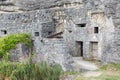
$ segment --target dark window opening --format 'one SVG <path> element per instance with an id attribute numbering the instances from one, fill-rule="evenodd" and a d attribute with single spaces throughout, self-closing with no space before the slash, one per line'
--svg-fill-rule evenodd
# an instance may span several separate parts
<path id="1" fill-rule="evenodd" d="M 85 22 L 84 24 L 77 24 L 78 27 L 86 27 L 86 26 Z"/>
<path id="2" fill-rule="evenodd" d="M 39 36 L 39 32 L 35 32 L 35 36 Z"/>
<path id="3" fill-rule="evenodd" d="M 99 33 L 99 28 L 98 27 L 94 27 L 94 33 Z"/>
<path id="4" fill-rule="evenodd" d="M 6 30 L 2 30 L 0 31 L 4 33 L 2 34 L 7 34 L 7 31 Z"/>
<path id="5" fill-rule="evenodd" d="M 69 33 L 72 33 L 72 30 L 69 30 Z"/>
<path id="6" fill-rule="evenodd" d="M 39 40 L 42 42 L 43 44 L 43 40 Z"/>
<path id="7" fill-rule="evenodd" d="M 48 35 L 52 34 L 52 31 L 50 31 L 49 30 Z"/>

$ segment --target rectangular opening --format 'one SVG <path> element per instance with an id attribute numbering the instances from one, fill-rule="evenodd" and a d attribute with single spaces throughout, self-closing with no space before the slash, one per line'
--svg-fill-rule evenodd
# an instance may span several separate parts
<path id="1" fill-rule="evenodd" d="M 75 57 L 83 57 L 83 42 L 81 41 L 76 41 L 77 52 L 77 56 Z"/>
<path id="2" fill-rule="evenodd" d="M 99 33 L 99 28 L 98 27 L 94 27 L 94 33 Z"/>
<path id="3" fill-rule="evenodd" d="M 90 55 L 92 59 L 97 59 L 98 57 L 98 42 L 90 42 Z"/>
<path id="4" fill-rule="evenodd" d="M 77 24 L 78 27 L 86 27 L 86 24 L 84 23 L 82 24 Z"/>
<path id="5" fill-rule="evenodd" d="M 39 36 L 39 32 L 35 32 L 35 34 L 34 32 L 35 36 Z"/>
<path id="6" fill-rule="evenodd" d="M 4 34 L 7 34 L 7 30 L 2 30 L 0 31 Z"/>
<path id="7" fill-rule="evenodd" d="M 51 35 L 52 33 L 52 31 L 50 31 L 49 30 L 48 35 Z"/>

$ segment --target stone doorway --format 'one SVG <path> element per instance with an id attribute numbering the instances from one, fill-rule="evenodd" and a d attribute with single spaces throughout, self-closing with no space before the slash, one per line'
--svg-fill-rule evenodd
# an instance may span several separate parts
<path id="1" fill-rule="evenodd" d="M 90 55 L 92 59 L 98 59 L 98 42 L 90 42 Z"/>
<path id="2" fill-rule="evenodd" d="M 77 53 L 76 57 L 83 57 L 83 42 L 81 41 L 76 41 L 76 49 L 77 47 L 76 53 Z"/>

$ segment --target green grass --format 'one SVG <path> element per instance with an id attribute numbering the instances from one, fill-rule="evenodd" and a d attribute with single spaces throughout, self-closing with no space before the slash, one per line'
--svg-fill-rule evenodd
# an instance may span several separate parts
<path id="1" fill-rule="evenodd" d="M 75 80 L 120 80 L 120 76 L 112 76 L 106 75 L 102 75 L 98 77 L 79 77 Z"/>
<path id="2" fill-rule="evenodd" d="M 79 74 L 79 72 L 73 71 L 66 71 L 68 72 L 64 72 L 63 75 L 72 75 Z"/>
<path id="3" fill-rule="evenodd" d="M 116 70 L 120 70 L 120 64 L 110 63 L 106 65 L 103 65 L 99 68 L 102 70 L 110 70 L 108 69 Z"/>
<path id="4" fill-rule="evenodd" d="M 99 71 L 102 72 L 102 75 L 101 75 L 97 77 L 84 77 L 80 76 L 75 80 L 120 80 L 120 64 L 110 63 L 109 64 L 103 65 L 100 67 Z"/>
<path id="5" fill-rule="evenodd" d="M 59 80 L 60 74 L 61 76 L 62 68 L 61 69 L 60 65 L 57 64 L 51 67 L 52 66 L 49 66 L 46 62 L 38 63 L 40 64 L 26 63 L 22 64 L 18 63 L 6 62 L 0 62 L 0 80 L 6 80 L 7 77 L 7 80 Z"/>

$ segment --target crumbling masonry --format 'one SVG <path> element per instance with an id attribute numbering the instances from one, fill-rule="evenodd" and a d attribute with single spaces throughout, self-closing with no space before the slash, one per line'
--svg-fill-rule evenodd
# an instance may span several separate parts
<path id="1" fill-rule="evenodd" d="M 0 1 L 0 35 L 1 37 L 12 33 L 19 33 L 24 32 L 32 34 L 32 38 L 33 40 L 35 53 L 38 54 L 49 55 L 49 59 L 50 63 L 56 62 L 61 64 L 66 68 L 71 67 L 66 64 L 68 64 L 72 62 L 72 61 L 70 56 L 68 56 L 69 54 L 75 57 L 82 57 L 86 59 L 91 59 L 100 60 L 103 62 L 111 62 L 120 63 L 120 0 L 4 0 Z M 64 59 L 63 57 L 64 54 Z"/>

